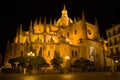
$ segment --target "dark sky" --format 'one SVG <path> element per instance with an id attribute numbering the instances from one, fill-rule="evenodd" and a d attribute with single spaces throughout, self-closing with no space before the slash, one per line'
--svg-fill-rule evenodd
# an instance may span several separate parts
<path id="1" fill-rule="evenodd" d="M 7 41 L 10 39 L 11 40 L 13 39 L 16 33 L 17 26 L 18 28 L 21 22 L 23 24 L 23 28 L 24 30 L 27 29 L 29 24 L 30 20 L 33 20 L 37 18 L 39 19 L 40 17 L 44 18 L 46 15 L 48 22 L 50 17 L 54 19 L 54 18 L 59 19 L 57 18 L 61 17 L 61 10 L 63 9 L 63 5 L 65 4 L 68 11 L 68 13 L 69 17 L 73 18 L 74 17 L 80 17 L 81 19 L 81 13 L 83 9 L 85 14 L 86 20 L 86 21 L 94 24 L 94 20 L 96 16 L 97 17 L 100 30 L 101 34 L 103 35 L 105 30 L 111 26 L 112 24 L 116 24 L 120 22 L 120 14 L 119 10 L 120 10 L 119 2 L 116 0 L 80 0 L 18 0 L 14 1 L 8 0 L 9 1 L 4 0 L 3 2 L 0 2 L 0 29 L 0 53 L 4 53 Z M 106 2 L 107 1 L 109 2 Z"/>

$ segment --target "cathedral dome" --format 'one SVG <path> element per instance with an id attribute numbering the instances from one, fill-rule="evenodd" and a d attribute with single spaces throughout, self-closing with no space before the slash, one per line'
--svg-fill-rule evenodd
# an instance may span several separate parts
<path id="1" fill-rule="evenodd" d="M 72 19 L 70 18 L 69 18 L 67 13 L 68 13 L 66 9 L 65 4 L 64 7 L 62 11 L 62 16 L 58 19 L 57 24 L 57 26 L 64 27 L 68 26 L 73 23 Z"/>

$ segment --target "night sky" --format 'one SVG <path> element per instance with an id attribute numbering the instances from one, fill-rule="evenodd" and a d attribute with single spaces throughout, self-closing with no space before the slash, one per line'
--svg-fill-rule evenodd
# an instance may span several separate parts
<path id="1" fill-rule="evenodd" d="M 73 19 L 73 17 L 80 17 L 81 19 L 81 13 L 83 9 L 85 14 L 86 20 L 86 21 L 94 24 L 94 21 L 95 17 L 97 18 L 100 30 L 101 35 L 104 35 L 105 33 L 104 31 L 114 24 L 118 24 L 120 21 L 120 14 L 119 10 L 120 10 L 119 2 L 115 0 L 79 0 L 18 0 L 14 1 L 8 0 L 9 1 L 4 0 L 3 2 L 0 2 L 0 29 L 0 53 L 4 54 L 4 53 L 6 46 L 7 41 L 10 40 L 12 41 L 15 36 L 17 27 L 22 23 L 23 25 L 23 30 L 29 29 L 28 28 L 29 23 L 31 20 L 35 20 L 37 18 L 39 19 L 41 16 L 43 20 L 44 17 L 47 17 L 47 22 L 49 22 L 49 18 L 51 17 L 52 19 L 56 18 L 57 20 L 60 16 L 61 18 L 61 10 L 63 9 L 63 5 L 65 4 L 68 11 L 68 16 Z M 105 2 L 105 1 L 109 1 L 110 2 Z"/>

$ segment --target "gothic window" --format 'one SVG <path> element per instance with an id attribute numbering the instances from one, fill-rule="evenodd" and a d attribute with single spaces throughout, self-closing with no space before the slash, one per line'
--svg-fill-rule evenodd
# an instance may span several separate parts
<path id="1" fill-rule="evenodd" d="M 48 57 L 50 57 L 50 51 L 48 51 Z"/>
<path id="2" fill-rule="evenodd" d="M 42 55 L 42 47 L 40 47 L 39 54 L 40 55 Z"/>
<path id="3" fill-rule="evenodd" d="M 23 56 L 23 51 L 21 51 L 21 56 Z"/>
<path id="4" fill-rule="evenodd" d="M 74 51 L 72 49 L 72 57 L 74 57 Z"/>
<path id="5" fill-rule="evenodd" d="M 54 50 L 54 57 L 57 57 L 58 55 L 56 50 Z"/>
<path id="6" fill-rule="evenodd" d="M 69 35 L 69 32 L 67 32 L 67 37 L 71 37 Z"/>
<path id="7" fill-rule="evenodd" d="M 75 28 L 74 34 L 77 34 L 77 30 Z"/>

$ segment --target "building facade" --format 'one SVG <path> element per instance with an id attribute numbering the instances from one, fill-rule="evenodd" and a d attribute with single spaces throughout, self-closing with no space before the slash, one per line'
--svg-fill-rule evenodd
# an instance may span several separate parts
<path id="1" fill-rule="evenodd" d="M 112 57 L 115 57 L 115 63 L 117 64 L 113 64 L 119 66 L 120 68 L 120 24 L 115 24 L 117 25 L 112 25 L 112 27 L 111 27 L 107 30 L 106 30 L 108 45 L 108 55 Z M 112 63 L 113 62 L 109 61 L 109 65 L 112 65 Z"/>
<path id="2" fill-rule="evenodd" d="M 23 31 L 22 26 L 22 24 L 21 24 L 16 33 L 16 35 L 13 42 L 12 43 L 8 42 L 8 45 L 6 51 L 5 65 L 9 64 L 8 63 L 8 60 L 11 58 L 23 55 L 27 55 L 27 54 L 29 51 L 28 47 L 31 45 L 36 56 L 41 55 L 42 55 L 49 64 L 56 54 L 59 54 L 64 59 L 64 63 L 62 65 L 63 69 L 65 66 L 65 57 L 69 55 L 70 59 L 69 61 L 71 65 L 75 60 L 80 58 L 83 57 L 92 61 L 96 63 L 96 65 L 98 68 L 102 68 L 104 66 L 103 47 L 100 40 L 100 35 L 97 20 L 95 20 L 95 24 L 92 24 L 86 21 L 85 18 L 84 12 L 82 12 L 82 19 L 77 20 L 75 17 L 73 21 L 68 15 L 68 12 L 65 6 L 61 12 L 61 17 L 57 20 L 58 21 L 54 20 L 54 24 L 51 18 L 49 23 L 50 24 L 46 23 L 46 18 L 44 18 L 43 24 L 41 18 L 34 21 L 30 21 L 30 26 L 28 31 Z M 52 68 L 52 66 L 49 67 Z"/>

